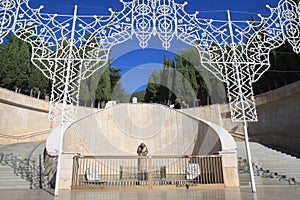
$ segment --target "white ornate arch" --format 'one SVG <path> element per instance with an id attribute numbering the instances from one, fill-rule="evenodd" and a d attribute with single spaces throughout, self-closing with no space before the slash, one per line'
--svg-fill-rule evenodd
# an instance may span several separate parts
<path id="1" fill-rule="evenodd" d="M 198 13 L 188 14 L 184 9 L 186 4 L 179 4 L 172 0 L 135 0 L 128 2 L 122 1 L 123 9 L 118 12 L 111 11 L 110 16 L 78 16 L 76 6 L 73 15 L 63 15 L 42 13 L 42 6 L 38 9 L 29 8 L 28 0 L 3 0 L 0 4 L 0 42 L 10 31 L 32 45 L 32 61 L 43 73 L 47 77 L 53 81 L 50 116 L 50 120 L 72 120 L 75 113 L 73 104 L 78 106 L 80 82 L 91 75 L 107 63 L 110 50 L 113 46 L 124 42 L 135 36 L 140 42 L 141 48 L 146 48 L 151 37 L 156 36 L 160 39 L 164 48 L 169 49 L 172 38 L 176 38 L 198 49 L 202 64 L 220 80 L 226 82 L 231 111 L 232 121 L 257 121 L 257 118 L 252 86 L 269 67 L 269 52 L 282 44 L 287 40 L 298 54 L 300 50 L 299 28 L 300 24 L 300 8 L 291 0 L 281 0 L 276 8 L 269 8 L 271 12 L 270 16 L 266 18 L 260 16 L 260 22 L 240 21 L 232 21 L 228 10 L 228 19 L 224 20 L 202 19 L 197 17 Z"/>
<path id="2" fill-rule="evenodd" d="M 23 40 L 31 44 L 32 48 L 32 63 L 43 72 L 45 76 L 52 80 L 53 84 L 50 102 L 51 106 L 49 119 L 61 121 L 60 151 L 58 161 L 56 180 L 59 180 L 59 174 L 64 127 L 65 122 L 74 118 L 76 106 L 79 102 L 79 96 L 80 82 L 91 75 L 98 69 L 105 66 L 108 61 L 109 52 L 113 46 L 130 39 L 134 36 L 140 41 L 141 48 L 146 48 L 151 37 L 156 35 L 162 42 L 162 46 L 168 50 L 172 38 L 176 38 L 198 49 L 202 64 L 220 80 L 226 83 L 227 87 L 232 120 L 244 122 L 245 139 L 252 186 L 252 191 L 255 192 L 255 186 L 247 133 L 246 122 L 257 121 L 257 117 L 252 86 L 270 66 L 269 59 L 269 52 L 287 41 L 292 45 L 295 52 L 300 53 L 300 4 L 292 0 L 280 0 L 276 8 L 270 8 L 271 14 L 267 18 L 260 16 L 260 22 L 238 21 L 231 21 L 229 10 L 227 20 L 202 19 L 197 17 L 198 13 L 188 14 L 184 9 L 185 4 L 179 4 L 172 0 L 134 0 L 127 2 L 120 0 L 123 4 L 123 9 L 119 12 L 110 11 L 110 16 L 77 16 L 77 6 L 75 6 L 73 15 L 64 15 L 41 13 L 42 7 L 35 9 L 30 8 L 27 0 L 1 0 L 0 5 L 0 42 L 2 43 L 4 37 L 11 32 Z M 54 195 L 58 195 L 58 184 L 56 186 Z"/>

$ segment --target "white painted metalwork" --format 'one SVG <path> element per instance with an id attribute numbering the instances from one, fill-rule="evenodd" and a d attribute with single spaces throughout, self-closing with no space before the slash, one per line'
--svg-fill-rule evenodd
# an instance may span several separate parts
<path id="1" fill-rule="evenodd" d="M 244 21 L 232 21 L 228 10 L 228 20 L 201 19 L 197 17 L 198 13 L 189 14 L 183 9 L 186 4 L 179 4 L 172 0 L 133 0 L 129 2 L 120 1 L 124 6 L 120 12 L 111 11 L 111 16 L 86 16 L 50 14 L 40 12 L 43 8 L 35 9 L 30 8 L 27 0 L 1 0 L 0 5 L 0 42 L 10 31 L 32 45 L 32 63 L 42 71 L 45 76 L 52 80 L 53 84 L 50 102 L 51 106 L 50 115 L 51 120 L 67 121 L 73 119 L 76 114 L 75 109 L 79 102 L 80 81 L 88 77 L 107 63 L 110 50 L 113 46 L 130 39 L 134 36 L 139 40 L 141 48 L 146 48 L 151 37 L 156 35 L 162 42 L 162 46 L 168 50 L 172 39 L 176 38 L 198 49 L 203 65 L 220 80 L 226 83 L 232 120 L 244 122 L 246 128 L 246 122 L 256 122 L 257 118 L 252 86 L 270 66 L 269 57 L 269 52 L 287 41 L 292 45 L 295 52 L 300 53 L 300 5 L 291 0 L 280 0 L 276 8 L 269 8 L 271 13 L 269 17 L 260 17 L 260 22 Z"/>
<path id="2" fill-rule="evenodd" d="M 166 49 L 170 47 L 170 43 L 173 38 L 177 38 L 184 42 L 197 48 L 201 57 L 201 61 L 207 69 L 213 73 L 219 79 L 227 84 L 227 88 L 231 111 L 232 121 L 246 121 L 250 122 L 257 121 L 257 117 L 252 86 L 269 67 L 269 51 L 283 44 L 287 40 L 298 54 L 300 50 L 299 35 L 299 6 L 293 1 L 281 0 L 276 8 L 269 8 L 271 12 L 269 17 L 260 17 L 260 22 L 242 21 L 231 21 L 229 12 L 227 21 L 197 18 L 198 13 L 188 14 L 184 9 L 185 4 L 179 4 L 172 0 L 134 0 L 130 2 L 121 1 L 124 6 L 122 11 L 118 12 L 111 11 L 111 16 L 73 16 L 41 13 L 42 6 L 38 9 L 29 8 L 28 0 L 3 0 L 0 4 L 0 37 L 1 41 L 10 31 L 32 45 L 32 61 L 53 83 L 51 98 L 51 105 L 50 120 L 60 121 L 64 99 L 66 76 L 69 83 L 66 97 L 65 120 L 72 120 L 76 113 L 73 106 L 79 104 L 79 97 L 80 81 L 88 77 L 107 63 L 109 54 L 112 47 L 136 36 L 142 48 L 146 48 L 151 37 L 156 35 L 162 42 L 162 46 Z M 73 32 L 75 39 L 70 39 Z M 71 25 L 76 17 L 74 26 Z"/>

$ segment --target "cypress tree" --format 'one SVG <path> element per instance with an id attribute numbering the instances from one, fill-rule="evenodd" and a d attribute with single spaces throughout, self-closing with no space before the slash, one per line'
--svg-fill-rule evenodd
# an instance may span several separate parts
<path id="1" fill-rule="evenodd" d="M 159 88 L 160 86 L 160 76 L 158 72 L 157 71 L 153 71 L 150 76 L 148 80 L 148 83 L 146 89 L 146 93 L 144 98 L 145 102 L 153 103 L 157 101 L 157 97 Z"/>

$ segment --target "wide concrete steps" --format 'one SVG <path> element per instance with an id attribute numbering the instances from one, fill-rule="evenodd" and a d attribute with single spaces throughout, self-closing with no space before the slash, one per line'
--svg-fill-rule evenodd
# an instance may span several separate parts
<path id="1" fill-rule="evenodd" d="M 14 169 L 8 166 L 0 164 L 0 189 L 30 189 L 30 181 L 25 180 L 18 176 L 14 173 Z"/>
<path id="2" fill-rule="evenodd" d="M 255 142 L 250 142 L 250 147 L 252 162 L 255 166 L 256 173 L 261 176 L 270 179 L 264 183 L 271 184 L 273 183 L 268 183 L 269 181 L 276 180 L 278 185 L 283 183 L 281 182 L 286 182 L 283 184 L 300 184 L 300 159 L 269 148 Z M 238 156 L 241 159 L 247 159 L 245 147 L 245 143 L 237 140 Z M 257 179 L 257 177 L 254 178 Z"/>
<path id="3" fill-rule="evenodd" d="M 37 175 L 36 171 L 32 172 L 34 175 L 31 182 L 29 180 L 30 174 L 27 170 L 34 170 L 38 169 L 40 161 L 42 161 L 42 157 L 45 146 L 45 142 L 30 142 L 28 143 L 21 143 L 9 145 L 4 146 L 0 147 L 0 189 L 24 189 L 37 188 L 38 186 L 37 180 Z"/>
<path id="4" fill-rule="evenodd" d="M 255 176 L 254 179 L 255 179 L 255 183 L 257 186 L 262 185 L 287 185 L 288 183 L 284 181 L 280 181 L 276 179 L 264 178 L 260 176 Z M 243 174 L 239 174 L 240 187 L 241 186 L 250 186 L 251 184 L 250 177 L 249 173 L 241 173 Z"/>

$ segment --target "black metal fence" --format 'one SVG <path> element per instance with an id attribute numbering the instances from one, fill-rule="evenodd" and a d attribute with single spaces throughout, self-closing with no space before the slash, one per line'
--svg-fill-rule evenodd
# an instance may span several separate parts
<path id="1" fill-rule="evenodd" d="M 72 188 L 74 189 L 78 188 L 95 187 L 99 186 L 103 187 L 110 186 L 135 186 L 139 187 L 144 186 L 148 187 L 159 186 L 184 186 L 206 184 L 224 184 L 222 168 L 222 157 L 219 155 L 213 155 L 209 156 L 130 156 L 118 156 L 113 157 L 109 156 L 75 156 L 73 162 L 73 173 Z"/>
<path id="2" fill-rule="evenodd" d="M 21 177 L 21 178 L 30 182 L 30 189 L 41 188 L 49 188 L 49 184 L 46 175 L 44 174 L 42 158 L 42 155 L 39 155 L 39 159 L 37 160 L 32 160 L 21 158 L 18 157 L 11 153 L 6 154 L 4 153 L 0 153 L 0 164 L 2 165 L 6 165 L 10 167 L 14 170 L 14 174 L 17 176 Z"/>

